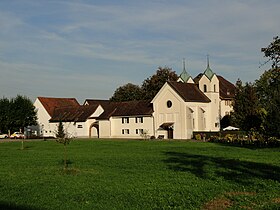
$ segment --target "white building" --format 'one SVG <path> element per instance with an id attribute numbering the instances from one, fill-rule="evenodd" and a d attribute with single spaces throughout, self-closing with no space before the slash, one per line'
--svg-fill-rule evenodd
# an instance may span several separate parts
<path id="1" fill-rule="evenodd" d="M 75 98 L 54 98 L 38 97 L 34 104 L 38 111 L 38 115 L 39 133 L 44 137 L 54 136 L 57 129 L 58 122 L 62 121 L 66 130 L 69 135 L 76 137 L 111 138 L 141 138 L 143 133 L 156 138 L 183 139 L 188 139 L 192 138 L 193 132 L 214 132 L 220 130 L 220 122 L 221 118 L 232 111 L 231 103 L 234 93 L 235 88 L 233 84 L 221 77 L 216 75 L 211 69 L 208 62 L 206 70 L 193 79 L 186 71 L 185 67 L 177 82 L 166 82 L 154 98 L 150 101 L 111 102 L 108 100 L 100 100 L 86 99 L 83 105 L 79 105 Z"/>

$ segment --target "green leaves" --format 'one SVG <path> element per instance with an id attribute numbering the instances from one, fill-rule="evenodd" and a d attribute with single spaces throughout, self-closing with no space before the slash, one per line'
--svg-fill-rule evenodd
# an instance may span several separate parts
<path id="1" fill-rule="evenodd" d="M 178 77 L 178 76 L 171 68 L 167 67 L 161 68 L 163 67 L 159 67 L 155 74 L 143 81 L 141 88 L 140 86 L 129 83 L 118 88 L 116 90 L 113 95 L 110 99 L 112 101 L 124 101 L 143 100 L 151 100 L 157 93 L 165 83 L 165 82 L 170 81 L 177 81 Z"/>
<path id="2" fill-rule="evenodd" d="M 0 99 L 0 129 L 2 132 L 6 132 L 9 130 L 17 131 L 18 130 L 25 127 L 38 124 L 37 123 L 37 113 L 33 104 L 31 100 L 28 98 L 24 96 L 19 95 L 15 98 L 10 99 L 4 98 Z"/>

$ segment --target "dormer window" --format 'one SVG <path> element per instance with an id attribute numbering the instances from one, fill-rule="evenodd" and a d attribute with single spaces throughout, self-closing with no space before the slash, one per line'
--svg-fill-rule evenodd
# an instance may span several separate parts
<path id="1" fill-rule="evenodd" d="M 229 90 L 227 90 L 227 94 L 229 97 L 230 93 Z"/>
<path id="2" fill-rule="evenodd" d="M 208 85 L 204 84 L 204 92 L 207 92 L 207 86 Z"/>

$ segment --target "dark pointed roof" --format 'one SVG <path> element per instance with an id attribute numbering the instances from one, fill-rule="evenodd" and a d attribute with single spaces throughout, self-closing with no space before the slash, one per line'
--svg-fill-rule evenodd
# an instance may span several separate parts
<path id="1" fill-rule="evenodd" d="M 186 83 L 189 79 L 190 78 L 191 78 L 190 74 L 188 74 L 187 70 L 186 72 L 185 64 L 185 60 L 183 60 L 183 70 L 181 74 L 180 73 L 179 77 L 182 81 Z"/>
<path id="2" fill-rule="evenodd" d="M 185 102 L 197 102 L 208 103 L 212 101 L 198 88 L 196 84 L 189 83 L 175 82 L 168 82 L 169 85 L 182 97 Z"/>
<path id="3" fill-rule="evenodd" d="M 215 74 L 213 72 L 210 67 L 209 60 L 209 56 L 207 56 L 207 67 L 205 71 L 204 70 L 204 75 L 206 75 L 206 76 L 210 81 L 212 79 Z"/>

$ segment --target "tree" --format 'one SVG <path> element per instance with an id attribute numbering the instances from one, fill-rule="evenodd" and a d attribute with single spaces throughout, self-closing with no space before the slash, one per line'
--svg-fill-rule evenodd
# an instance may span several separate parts
<path id="1" fill-rule="evenodd" d="M 221 129 L 225 128 L 232 125 L 232 119 L 231 115 L 226 115 L 221 119 L 220 124 L 221 122 Z"/>
<path id="2" fill-rule="evenodd" d="M 165 83 L 167 81 L 177 81 L 178 77 L 178 76 L 171 68 L 167 67 L 161 68 L 163 67 L 159 67 L 155 74 L 143 81 L 142 86 L 140 87 L 136 85 L 129 83 L 118 88 L 116 90 L 113 95 L 110 99 L 112 101 L 123 101 L 142 100 L 151 100 L 157 93 Z"/>
<path id="3" fill-rule="evenodd" d="M 7 133 L 10 128 L 10 123 L 9 125 L 10 121 L 10 103 L 9 99 L 5 98 L 1 98 L 3 99 L 0 99 L 0 132 L 5 133 Z"/>
<path id="4" fill-rule="evenodd" d="M 12 113 L 13 125 L 13 129 L 19 130 L 23 130 L 24 128 L 25 127 L 38 124 L 37 123 L 37 113 L 33 104 L 31 101 L 31 100 L 24 96 L 18 95 L 17 97 L 11 100 L 11 106 L 13 114 Z"/>
<path id="5" fill-rule="evenodd" d="M 258 98 L 256 91 L 256 87 L 251 83 L 246 83 L 243 87 L 241 79 L 240 81 L 239 79 L 236 84 L 236 91 L 233 103 L 233 109 L 234 111 L 232 115 L 232 119 L 234 123 L 234 125 L 242 129 L 243 130 L 249 131 L 252 129 L 256 130 L 260 130 L 262 128 L 263 122 L 263 111 L 260 106 Z"/>
<path id="6" fill-rule="evenodd" d="M 274 37 L 272 42 L 265 48 L 263 48 L 260 50 L 264 53 L 264 57 L 266 57 L 270 59 L 266 62 L 271 61 L 272 61 L 272 68 L 279 68 L 280 60 L 280 39 L 277 35 L 276 37 Z"/>
<path id="7" fill-rule="evenodd" d="M 265 134 L 271 136 L 280 137 L 280 129 L 279 125 L 280 119 L 280 65 L 279 67 L 280 61 L 280 40 L 277 35 L 270 44 L 266 47 L 260 50 L 264 53 L 264 57 L 268 57 L 268 61 L 272 61 L 271 69 L 265 72 L 261 75 L 260 79 L 256 81 L 257 94 L 262 107 L 266 112 L 266 116 L 264 125 L 265 129 Z"/>
<path id="8" fill-rule="evenodd" d="M 176 81 L 178 80 L 178 76 L 171 68 L 167 67 L 161 68 L 163 67 L 159 67 L 155 74 L 143 81 L 142 85 L 143 99 L 153 99 L 154 97 L 165 83 L 165 82 L 170 81 Z"/>
<path id="9" fill-rule="evenodd" d="M 265 134 L 271 136 L 280 137 L 280 129 L 279 125 L 280 119 L 280 68 L 273 68 L 269 70 L 264 72 L 261 76 L 259 80 L 256 80 L 256 84 L 257 92 L 260 103 L 264 110 L 266 110 L 266 116 L 264 126 L 265 124 Z"/>
<path id="10" fill-rule="evenodd" d="M 68 166 L 67 157 L 67 145 L 70 143 L 71 139 L 67 132 L 67 131 L 64 130 L 64 127 L 62 121 L 60 121 L 57 127 L 56 136 L 57 139 L 56 140 L 58 143 L 63 144 L 64 150 L 64 170 L 67 170 Z"/>
<path id="11" fill-rule="evenodd" d="M 127 84 L 122 86 L 116 89 L 116 90 L 113 95 L 110 99 L 112 101 L 126 101 L 141 100 L 142 96 L 142 90 L 138 85 L 134 85 L 134 84 L 129 83 Z"/>
<path id="12" fill-rule="evenodd" d="M 3 132 L 7 132 L 11 130 L 14 131 L 23 129 L 28 126 L 35 125 L 37 124 L 37 113 L 35 107 L 29 98 L 19 95 L 15 98 L 11 98 L 10 100 L 6 98 L 0 99 L 0 130 Z"/>

